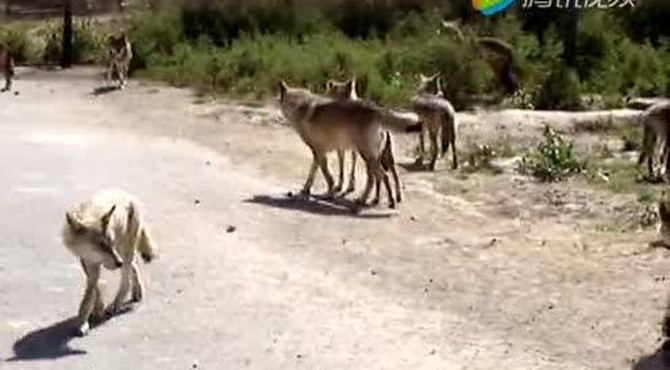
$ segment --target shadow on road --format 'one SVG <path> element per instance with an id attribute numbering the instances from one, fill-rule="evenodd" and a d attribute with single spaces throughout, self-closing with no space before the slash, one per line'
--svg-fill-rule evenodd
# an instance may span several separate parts
<path id="1" fill-rule="evenodd" d="M 86 351 L 71 348 L 69 342 L 74 338 L 75 318 L 71 318 L 52 325 L 48 327 L 39 329 L 28 334 L 16 341 L 13 347 L 14 357 L 5 360 L 8 362 L 34 360 L 53 359 L 75 355 L 81 355 L 86 354 Z"/>
<path id="2" fill-rule="evenodd" d="M 117 90 L 121 90 L 116 86 L 102 86 L 94 89 L 91 94 L 94 96 L 98 96 L 110 93 Z"/>
<path id="3" fill-rule="evenodd" d="M 410 162 L 412 163 L 398 163 L 398 166 L 402 167 L 404 169 L 409 172 L 431 172 L 428 166 L 424 164 L 420 164 L 415 162 Z"/>
<path id="4" fill-rule="evenodd" d="M 632 366 L 632 370 L 665 370 L 670 369 L 670 340 L 666 340 L 656 352 L 652 354 L 645 356 L 641 358 Z"/>
<path id="5" fill-rule="evenodd" d="M 310 196 L 310 198 L 294 197 L 279 197 L 263 195 L 256 195 L 244 202 L 250 203 L 259 204 L 276 208 L 301 211 L 315 214 L 331 216 L 339 216 L 374 219 L 391 217 L 391 213 L 360 213 L 361 208 L 353 202 L 344 198 L 338 198 L 330 199 L 323 196 Z"/>
<path id="6" fill-rule="evenodd" d="M 56 359 L 76 355 L 83 355 L 88 352 L 78 349 L 74 349 L 70 347 L 70 341 L 75 338 L 76 317 L 73 317 L 44 328 L 38 329 L 25 335 L 14 343 L 13 347 L 14 357 L 6 359 L 5 362 L 9 362 Z M 135 307 L 131 304 L 126 304 L 112 317 L 107 317 L 99 321 L 90 323 L 92 330 L 110 320 L 133 311 Z"/>

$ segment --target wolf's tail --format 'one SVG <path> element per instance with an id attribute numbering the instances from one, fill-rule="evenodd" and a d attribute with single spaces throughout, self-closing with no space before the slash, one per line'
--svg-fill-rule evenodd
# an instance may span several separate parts
<path id="1" fill-rule="evenodd" d="M 421 130 L 421 122 L 417 114 L 410 112 L 399 112 L 388 109 L 382 109 L 379 113 L 380 120 L 385 129 L 397 132 L 415 132 Z"/>
<path id="2" fill-rule="evenodd" d="M 140 253 L 140 255 L 145 263 L 150 263 L 153 259 L 157 257 L 156 249 L 152 238 L 146 228 L 143 228 L 140 232 L 140 237 L 138 246 L 138 250 Z"/>
<path id="3" fill-rule="evenodd" d="M 395 165 L 395 161 L 393 151 L 392 140 L 391 133 L 387 131 L 385 134 L 385 139 L 380 159 L 384 171 L 388 171 Z"/>
<path id="4" fill-rule="evenodd" d="M 157 256 L 155 244 L 152 238 L 143 222 L 135 204 L 131 202 L 128 207 L 128 220 L 127 222 L 130 233 L 137 236 L 136 243 L 137 249 L 141 257 L 145 263 L 149 263 Z"/>
<path id="5" fill-rule="evenodd" d="M 442 120 L 441 137 L 442 151 L 442 155 L 444 155 L 448 149 L 450 144 L 455 145 L 456 125 L 454 112 L 445 108 L 442 113 Z M 452 149 L 455 150 L 455 148 Z"/>

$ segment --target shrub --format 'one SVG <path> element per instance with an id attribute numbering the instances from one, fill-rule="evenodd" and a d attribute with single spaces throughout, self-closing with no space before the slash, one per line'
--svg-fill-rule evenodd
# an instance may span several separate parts
<path id="1" fill-rule="evenodd" d="M 581 91 L 581 87 L 580 82 L 575 71 L 561 64 L 556 64 L 544 82 L 541 86 L 536 98 L 535 106 L 539 109 L 578 110 L 582 108 L 580 95 Z"/>
<path id="2" fill-rule="evenodd" d="M 100 29 L 94 21 L 88 20 L 75 20 L 73 23 L 73 41 L 72 45 L 73 61 L 76 63 L 84 63 L 99 62 L 105 60 L 106 50 L 106 37 L 100 31 Z M 43 60 L 48 63 L 56 63 L 60 61 L 62 53 L 62 24 L 59 22 L 53 22 L 48 24 L 39 31 L 39 35 L 44 39 L 45 43 L 44 50 L 42 56 Z"/>
<path id="3" fill-rule="evenodd" d="M 584 168 L 584 164 L 577 159 L 573 151 L 573 143 L 562 134 L 546 126 L 543 135 L 544 140 L 533 150 L 522 158 L 519 167 L 520 173 L 531 175 L 543 182 L 552 182 L 564 180 L 569 176 L 581 172 Z"/>
<path id="4" fill-rule="evenodd" d="M 15 62 L 21 64 L 28 62 L 33 62 L 39 60 L 40 49 L 27 31 L 16 28 L 9 28 L 4 31 L 0 30 L 0 42 L 4 43 L 12 52 Z"/>

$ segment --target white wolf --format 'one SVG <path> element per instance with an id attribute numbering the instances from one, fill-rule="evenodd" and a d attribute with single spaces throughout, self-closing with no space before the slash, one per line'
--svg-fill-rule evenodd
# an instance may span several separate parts
<path id="1" fill-rule="evenodd" d="M 98 285 L 101 270 L 101 266 L 111 270 L 121 268 L 121 279 L 119 289 L 113 303 L 107 308 L 107 314 L 112 315 L 118 312 L 124 302 L 132 283 L 132 302 L 139 302 L 143 299 L 144 289 L 135 256 L 137 250 L 145 262 L 150 262 L 156 255 L 154 243 L 142 218 L 142 207 L 136 198 L 122 190 L 108 189 L 97 193 L 89 200 L 78 205 L 67 213 L 62 235 L 64 244 L 73 254 L 79 258 L 87 278 L 85 293 L 80 306 L 77 321 L 77 334 L 84 335 L 89 331 L 89 318 L 101 320 L 104 316 L 104 305 Z"/>

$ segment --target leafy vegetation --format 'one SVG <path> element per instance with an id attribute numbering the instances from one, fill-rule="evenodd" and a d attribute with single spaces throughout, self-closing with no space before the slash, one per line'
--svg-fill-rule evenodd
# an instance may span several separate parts
<path id="1" fill-rule="evenodd" d="M 199 0 L 195 1 L 151 1 L 153 10 L 135 12 L 125 27 L 130 33 L 136 55 L 132 67 L 144 76 L 164 80 L 178 86 L 192 86 L 207 94 L 227 93 L 260 96 L 273 94 L 277 82 L 283 78 L 292 83 L 319 89 L 328 78 L 358 77 L 363 96 L 381 103 L 397 105 L 405 104 L 415 91 L 419 73 L 429 74 L 439 72 L 443 75 L 445 95 L 461 110 L 490 97 L 506 106 L 528 109 L 563 109 L 572 110 L 619 106 L 624 96 L 664 95 L 670 92 L 670 34 L 664 21 L 670 13 L 667 6 L 653 0 L 640 5 L 633 11 L 581 11 L 576 19 L 562 12 L 541 11 L 523 12 L 519 6 L 503 14 L 485 18 L 474 13 L 468 2 L 447 2 L 436 0 L 320 0 Z M 11 31 L 12 25 L 0 25 L 0 39 L 11 45 L 19 61 L 55 61 L 60 51 L 58 23 L 37 25 L 38 32 Z M 497 59 L 476 41 L 483 37 L 494 37 L 511 46 L 514 59 L 511 67 L 521 88 L 511 95 L 497 79 L 491 64 Z M 80 20 L 75 25 L 75 59 L 79 62 L 95 61 L 104 56 L 104 26 Z M 460 39 L 442 29 L 441 19 L 459 20 L 464 39 Z M 573 41 L 561 31 L 579 19 L 579 27 Z M 565 50 L 573 50 L 574 58 L 567 58 Z M 594 97 L 585 104 L 584 95 Z"/>
<path id="2" fill-rule="evenodd" d="M 544 140 L 534 149 L 530 151 L 527 155 L 523 156 L 519 164 L 519 169 L 521 173 L 531 175 L 539 180 L 543 182 L 554 182 L 563 180 L 572 175 L 580 173 L 585 168 L 585 164 L 578 160 L 573 150 L 573 146 L 572 142 L 559 132 L 546 125 L 543 135 Z"/>

